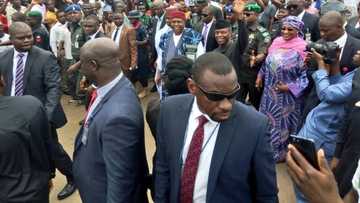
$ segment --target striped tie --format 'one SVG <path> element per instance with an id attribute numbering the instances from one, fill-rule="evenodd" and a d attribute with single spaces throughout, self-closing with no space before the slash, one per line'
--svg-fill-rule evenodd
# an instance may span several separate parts
<path id="1" fill-rule="evenodd" d="M 16 69 L 15 87 L 15 96 L 22 96 L 23 94 L 23 87 L 24 69 L 24 63 L 23 59 L 24 55 L 23 53 L 20 53 L 17 55 L 18 59 Z"/>

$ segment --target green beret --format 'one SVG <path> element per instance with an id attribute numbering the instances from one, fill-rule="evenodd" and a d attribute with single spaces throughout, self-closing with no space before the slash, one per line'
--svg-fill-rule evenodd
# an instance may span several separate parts
<path id="1" fill-rule="evenodd" d="M 245 11 L 250 11 L 258 13 L 261 13 L 262 9 L 257 3 L 253 2 L 249 3 L 248 2 L 245 6 L 245 10 L 244 8 Z"/>
<path id="2" fill-rule="evenodd" d="M 31 11 L 27 13 L 27 16 L 30 17 L 42 17 L 42 16 L 41 12 L 37 11 Z"/>

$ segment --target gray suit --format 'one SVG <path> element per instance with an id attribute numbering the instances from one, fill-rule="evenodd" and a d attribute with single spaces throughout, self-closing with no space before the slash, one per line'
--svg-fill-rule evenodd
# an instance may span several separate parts
<path id="1" fill-rule="evenodd" d="M 25 66 L 23 84 L 23 95 L 32 95 L 41 101 L 45 108 L 50 124 L 51 130 L 51 134 L 55 142 L 51 154 L 54 161 L 52 168 L 54 174 L 55 172 L 55 166 L 63 174 L 67 177 L 68 181 L 72 181 L 72 161 L 58 141 L 56 129 L 65 125 L 67 121 L 66 117 L 60 102 L 61 95 L 60 84 L 60 69 L 57 63 L 55 56 L 50 52 L 34 46 L 29 50 Z M 11 95 L 11 86 L 13 79 L 13 65 L 14 49 L 12 48 L 0 53 L 0 70 L 5 79 L 6 86 L 5 93 L 6 97 Z"/>
<path id="2" fill-rule="evenodd" d="M 82 137 L 85 130 L 81 128 L 77 136 L 75 143 L 73 170 L 76 184 L 79 190 L 81 198 L 84 203 L 140 203 L 147 202 L 146 193 L 145 181 L 148 171 L 145 153 L 144 134 L 144 127 L 143 114 L 140 103 L 133 87 L 124 75 L 120 80 L 102 99 L 92 112 L 88 120 L 87 141 L 82 143 Z"/>
<path id="3" fill-rule="evenodd" d="M 57 128 L 64 126 L 67 122 L 65 114 L 60 103 L 61 92 L 60 87 L 60 69 L 57 63 L 55 56 L 50 52 L 34 46 L 28 53 L 28 54 L 25 66 L 24 79 L 24 88 L 23 95 L 31 95 L 39 99 L 43 104 L 46 110 L 48 118 L 52 124 Z M 5 79 L 6 86 L 5 93 L 6 97 L 11 95 L 11 86 L 13 79 L 13 63 L 14 49 L 12 48 L 0 53 L 0 70 Z"/>

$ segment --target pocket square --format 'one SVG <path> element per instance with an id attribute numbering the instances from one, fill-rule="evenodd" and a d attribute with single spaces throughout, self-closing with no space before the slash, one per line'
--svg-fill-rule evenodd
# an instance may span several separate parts
<path id="1" fill-rule="evenodd" d="M 360 101 L 359 101 L 355 103 L 356 108 L 357 107 L 360 107 Z"/>

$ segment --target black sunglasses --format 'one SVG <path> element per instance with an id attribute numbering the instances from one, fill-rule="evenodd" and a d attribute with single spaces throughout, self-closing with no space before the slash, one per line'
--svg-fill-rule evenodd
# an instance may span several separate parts
<path id="1" fill-rule="evenodd" d="M 298 5 L 288 5 L 287 8 L 288 10 L 297 9 L 298 7 Z"/>
<path id="2" fill-rule="evenodd" d="M 196 84 L 204 95 L 206 96 L 208 100 L 213 101 L 221 101 L 225 99 L 225 98 L 229 100 L 235 99 L 238 94 L 238 93 L 240 89 L 240 85 L 238 83 L 236 87 L 231 93 L 227 94 L 222 94 L 215 92 L 209 92 L 203 89 L 202 87 L 197 84 Z"/>
<path id="3" fill-rule="evenodd" d="M 254 14 L 250 13 L 244 13 L 244 15 L 248 17 Z"/>
<path id="4" fill-rule="evenodd" d="M 206 14 L 201 14 L 202 17 L 208 17 L 210 15 Z"/>

